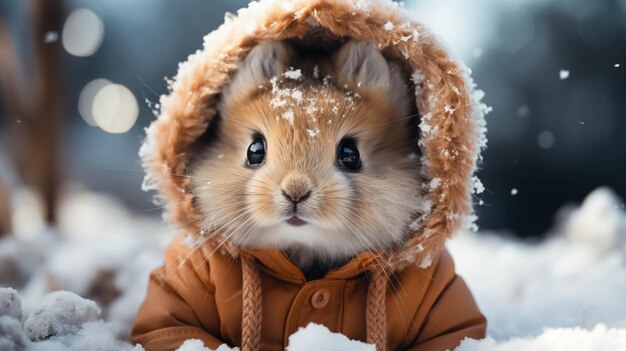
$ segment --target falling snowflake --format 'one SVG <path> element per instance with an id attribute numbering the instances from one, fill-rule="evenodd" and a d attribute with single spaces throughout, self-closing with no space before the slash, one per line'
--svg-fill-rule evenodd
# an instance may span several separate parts
<path id="1" fill-rule="evenodd" d="M 58 41 L 59 35 L 59 33 L 55 31 L 49 31 L 45 33 L 44 42 L 45 43 L 52 43 Z"/>

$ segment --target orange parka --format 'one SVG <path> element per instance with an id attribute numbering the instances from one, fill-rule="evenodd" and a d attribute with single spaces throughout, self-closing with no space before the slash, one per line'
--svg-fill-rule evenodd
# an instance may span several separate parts
<path id="1" fill-rule="evenodd" d="M 148 128 L 146 140 L 140 152 L 146 172 L 145 189 L 157 191 L 157 201 L 167 205 L 166 218 L 182 233 L 166 251 L 165 264 L 151 275 L 147 297 L 139 312 L 131 337 L 148 351 L 175 350 L 187 339 L 200 339 L 211 349 L 223 344 L 241 347 L 243 351 L 282 350 L 287 347 L 289 335 L 313 321 L 351 338 L 374 344 L 378 350 L 453 350 L 465 337 L 484 338 L 486 323 L 464 281 L 455 274 L 453 261 L 445 249 L 445 240 L 472 219 L 471 192 L 482 187 L 473 175 L 484 141 L 484 114 L 489 111 L 480 101 L 482 93 L 475 90 L 467 70 L 442 47 L 429 32 L 397 4 L 388 0 L 262 0 L 226 18 L 225 24 L 204 38 L 204 47 L 181 64 L 166 96 L 161 97 L 160 117 Z M 196 142 L 206 131 L 215 115 L 220 92 L 248 52 L 258 43 L 274 40 L 294 40 L 313 49 L 339 46 L 348 37 L 377 44 L 385 56 L 403 62 L 415 85 L 416 105 L 421 117 L 419 143 L 428 193 L 424 204 L 418 204 L 426 214 L 413 224 L 404 246 L 391 251 L 362 253 L 344 266 L 330 272 L 322 279 L 307 281 L 303 273 L 276 250 L 244 250 L 225 240 L 223 235 L 204 236 L 199 224 L 201 217 L 193 202 L 186 168 Z M 199 247 L 190 248 L 182 238 L 196 236 Z"/>
<path id="2" fill-rule="evenodd" d="M 241 345 L 242 303 L 242 260 L 219 254 L 214 254 L 211 245 L 204 245 L 195 251 L 177 239 L 166 251 L 166 265 L 152 273 L 147 298 L 142 307 L 133 332 L 133 340 L 143 345 L 147 351 L 175 350 L 187 339 L 193 338 L 202 340 L 208 348 L 214 349 L 222 344 Z M 242 253 L 256 263 L 260 269 L 262 312 L 260 350 L 284 350 L 288 345 L 288 337 L 298 329 L 311 322 L 322 324 L 355 340 L 366 340 L 366 303 L 369 283 L 367 271 L 376 261 L 372 254 L 363 254 L 319 280 L 307 281 L 302 272 L 276 250 L 265 250 Z M 486 323 L 463 280 L 455 274 L 454 263 L 446 251 L 425 270 L 414 265 L 392 275 L 384 300 L 387 322 L 387 350 L 441 351 L 455 348 L 465 336 L 477 339 L 484 337 Z"/>

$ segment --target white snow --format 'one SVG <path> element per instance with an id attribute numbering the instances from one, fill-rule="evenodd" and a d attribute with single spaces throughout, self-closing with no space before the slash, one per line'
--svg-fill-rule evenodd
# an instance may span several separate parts
<path id="1" fill-rule="evenodd" d="M 114 334 L 110 325 L 100 319 L 100 309 L 94 302 L 84 299 L 73 293 L 65 291 L 56 291 L 46 295 L 37 308 L 22 324 L 19 318 L 14 318 L 16 314 L 0 315 L 0 351 L 80 351 L 87 350 L 110 351 L 143 351 L 142 346 L 133 346 L 120 340 Z M 7 297 L 13 296 L 13 301 L 19 301 L 19 295 L 15 300 L 15 292 L 8 289 L 0 289 L 0 302 L 6 302 Z M 15 308 L 20 308 L 16 303 Z"/>
<path id="2" fill-rule="evenodd" d="M 429 182 L 428 187 L 430 191 L 436 190 L 441 184 L 441 180 L 439 177 L 435 177 Z"/>
<path id="3" fill-rule="evenodd" d="M 310 129 L 306 129 L 307 133 L 308 133 L 309 137 L 316 137 L 320 131 L 319 129 L 312 130 Z"/>
<path id="4" fill-rule="evenodd" d="M 182 344 L 176 351 L 239 351 L 239 347 L 231 348 L 225 344 L 220 345 L 217 349 L 213 350 L 206 347 L 202 341 L 197 339 L 189 339 Z"/>
<path id="5" fill-rule="evenodd" d="M 570 71 L 568 70 L 560 70 L 559 74 L 559 78 L 562 80 L 568 79 L 570 75 Z"/>
<path id="6" fill-rule="evenodd" d="M 101 311 L 95 302 L 84 299 L 74 293 L 65 291 L 55 291 L 45 296 L 37 309 L 28 317 L 24 323 L 24 328 L 28 337 L 32 340 L 42 340 L 51 336 L 76 334 L 80 330 L 83 324 L 92 321 L 96 321 L 100 319 Z"/>
<path id="7" fill-rule="evenodd" d="M 609 329 L 604 324 L 600 324 L 590 330 L 579 328 L 549 328 L 542 332 L 539 336 L 532 338 L 515 338 L 503 342 L 499 342 L 490 337 L 482 341 L 478 341 L 469 339 L 463 341 L 456 351 L 516 351 L 521 350 L 544 351 L 567 351 L 571 350 L 580 351 L 621 351 L 626 350 L 626 330 L 614 328 Z"/>
<path id="8" fill-rule="evenodd" d="M 471 179 L 472 189 L 474 194 L 480 194 L 484 192 L 485 188 L 483 184 L 480 179 L 476 176 L 473 176 Z"/>
<path id="9" fill-rule="evenodd" d="M 389 31 L 393 30 L 394 26 L 393 22 L 389 21 L 385 23 L 384 28 L 385 30 Z"/>
<path id="10" fill-rule="evenodd" d="M 515 241 L 490 233 L 477 233 L 463 232 L 450 242 L 448 246 L 456 262 L 457 271 L 467 282 L 489 322 L 488 333 L 492 338 L 479 343 L 467 342 L 462 350 L 624 350 L 625 344 L 618 348 L 611 348 L 611 341 L 623 340 L 626 330 L 626 304 L 623 299 L 626 288 L 626 216 L 617 197 L 609 189 L 601 188 L 591 193 L 579 208 L 561 211 L 555 228 L 544 242 L 532 244 Z"/>
<path id="11" fill-rule="evenodd" d="M 292 126 L 294 122 L 294 114 L 292 110 L 288 110 L 283 113 L 282 118 L 287 120 Z"/>
<path id="12" fill-rule="evenodd" d="M 306 327 L 301 328 L 289 337 L 287 351 L 344 351 L 348 350 L 353 351 L 375 351 L 375 346 L 358 341 L 350 340 L 344 335 L 332 332 L 325 326 L 313 323 L 309 323 Z"/>
<path id="13" fill-rule="evenodd" d="M 198 339 L 189 339 L 184 342 L 176 351 L 211 351 L 209 348 L 205 347 L 204 343 L 200 340 Z"/>
<path id="14" fill-rule="evenodd" d="M 295 69 L 295 70 L 292 68 L 290 69 L 284 73 L 284 76 L 290 79 L 297 80 L 301 78 L 302 77 L 302 73 L 300 69 Z"/>
<path id="15" fill-rule="evenodd" d="M 445 105 L 444 107 L 444 111 L 449 114 L 451 115 L 457 110 L 448 105 Z"/>
<path id="16" fill-rule="evenodd" d="M 518 194 L 518 189 L 516 188 L 512 188 L 510 192 L 511 195 L 514 196 Z"/>
<path id="17" fill-rule="evenodd" d="M 617 62 L 614 66 L 615 68 L 619 68 L 620 66 L 619 62 L 618 64 Z"/>
<path id="18" fill-rule="evenodd" d="M 29 341 L 24 332 L 19 321 L 8 316 L 0 315 L 0 350 L 4 351 L 23 350 L 28 345 Z"/>
<path id="19" fill-rule="evenodd" d="M 22 305 L 21 298 L 16 290 L 12 288 L 0 288 L 0 316 L 7 316 L 17 320 L 21 320 L 22 316 Z"/>

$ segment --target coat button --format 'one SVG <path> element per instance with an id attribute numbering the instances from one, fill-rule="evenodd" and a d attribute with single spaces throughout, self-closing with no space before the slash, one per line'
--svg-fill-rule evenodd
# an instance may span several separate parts
<path id="1" fill-rule="evenodd" d="M 325 307 L 328 303 L 330 299 L 330 293 L 328 289 L 318 289 L 311 297 L 311 302 L 312 306 L 316 309 L 320 309 Z"/>

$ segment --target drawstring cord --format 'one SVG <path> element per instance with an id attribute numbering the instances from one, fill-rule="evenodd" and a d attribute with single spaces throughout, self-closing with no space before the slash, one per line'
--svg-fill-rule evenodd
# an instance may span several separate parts
<path id="1" fill-rule="evenodd" d="M 257 351 L 260 349 L 262 316 L 262 291 L 259 270 L 255 262 L 251 259 L 242 257 L 241 261 L 243 277 L 243 284 L 242 331 L 242 340 L 241 351 Z M 367 343 L 375 345 L 377 351 L 386 351 L 387 326 L 386 309 L 386 300 L 387 280 L 381 269 L 375 269 L 371 271 L 367 294 L 366 311 Z"/>
<path id="2" fill-rule="evenodd" d="M 241 351 L 256 351 L 260 350 L 262 314 L 262 296 L 260 275 L 256 263 L 250 259 L 242 257 L 241 261 L 243 277 L 243 286 L 242 327 L 242 338 Z"/>
<path id="3" fill-rule="evenodd" d="M 387 279 L 379 267 L 371 271 L 370 279 L 368 289 L 366 307 L 367 342 L 375 345 L 377 351 L 386 351 L 387 324 L 386 303 Z"/>

